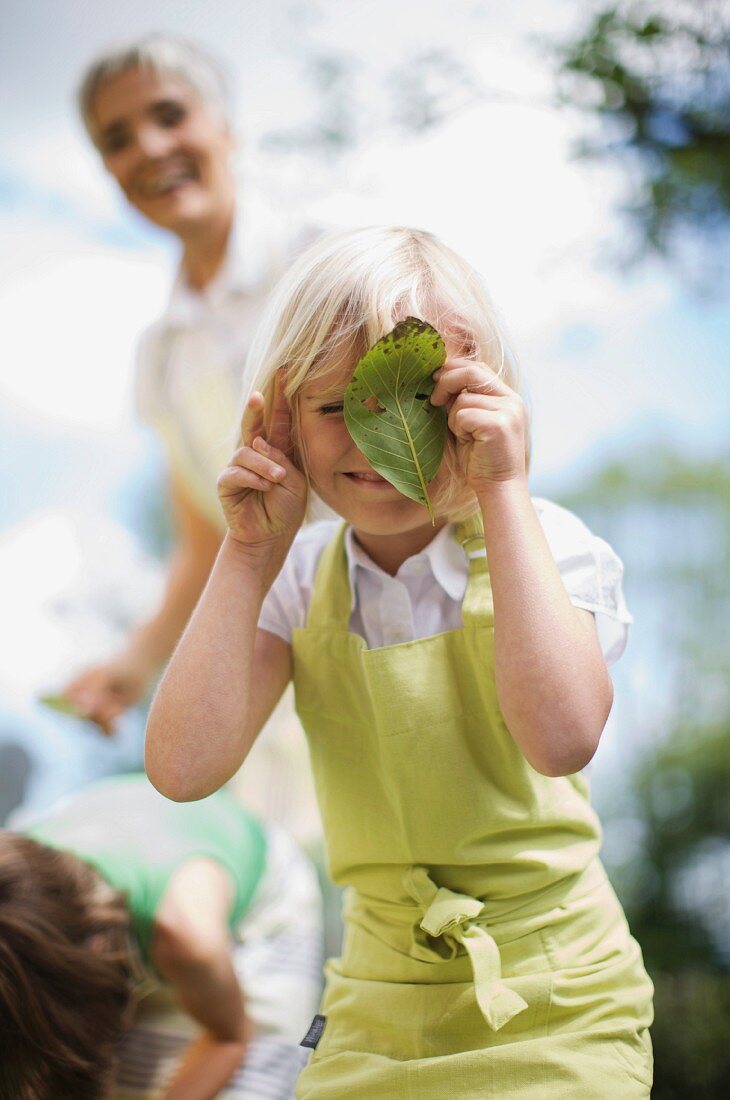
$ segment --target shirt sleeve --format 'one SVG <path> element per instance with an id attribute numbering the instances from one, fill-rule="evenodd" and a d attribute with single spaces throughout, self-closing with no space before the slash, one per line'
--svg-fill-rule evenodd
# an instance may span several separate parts
<path id="1" fill-rule="evenodd" d="M 134 380 L 134 409 L 140 420 L 153 427 L 157 427 L 160 396 L 158 390 L 157 365 L 159 358 L 159 349 L 160 339 L 158 327 L 154 325 L 143 333 L 138 342 Z"/>
<path id="2" fill-rule="evenodd" d="M 317 567 L 321 553 L 336 529 L 338 521 L 327 520 L 310 524 L 299 532 L 280 572 L 264 600 L 258 623 L 259 628 L 275 634 L 291 645 L 293 630 L 305 626 Z"/>
<path id="3" fill-rule="evenodd" d="M 628 637 L 628 628 L 633 620 L 626 606 L 622 587 L 623 563 L 608 543 L 593 534 L 573 513 L 551 502 L 535 499 L 535 505 L 545 534 L 572 604 L 594 613 L 601 648 L 607 664 L 614 664 L 624 651 Z"/>

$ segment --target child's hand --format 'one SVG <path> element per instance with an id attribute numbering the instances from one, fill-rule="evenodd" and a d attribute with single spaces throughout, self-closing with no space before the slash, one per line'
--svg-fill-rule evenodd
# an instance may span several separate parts
<path id="1" fill-rule="evenodd" d="M 446 407 L 449 427 L 457 441 L 457 453 L 467 483 L 478 495 L 489 490 L 494 484 L 510 481 L 524 481 L 526 477 L 526 416 L 522 399 L 484 363 L 461 358 L 449 358 L 435 376 L 437 383 L 430 399 L 434 405 Z"/>
<path id="2" fill-rule="evenodd" d="M 290 446 L 291 424 L 290 411 L 277 374 L 270 424 L 264 425 L 264 400 L 261 393 L 254 391 L 248 400 L 242 423 L 243 446 L 234 453 L 228 466 L 218 478 L 218 492 L 231 536 L 237 541 L 251 548 L 259 548 L 282 537 L 292 538 L 301 525 L 306 511 L 307 485 L 305 477 L 291 462 L 286 452 Z"/>

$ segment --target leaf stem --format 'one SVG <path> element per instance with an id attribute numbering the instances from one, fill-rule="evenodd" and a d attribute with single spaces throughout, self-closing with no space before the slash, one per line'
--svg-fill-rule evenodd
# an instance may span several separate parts
<path id="1" fill-rule="evenodd" d="M 423 476 L 416 449 L 411 434 L 407 420 L 402 410 L 397 390 L 394 394 L 399 414 L 402 420 L 408 443 L 424 497 L 427 509 L 433 526 L 435 526 L 435 517 Z"/>

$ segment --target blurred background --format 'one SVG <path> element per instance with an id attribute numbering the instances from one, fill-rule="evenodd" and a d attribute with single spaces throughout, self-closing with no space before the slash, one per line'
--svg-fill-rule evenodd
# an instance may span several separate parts
<path id="1" fill-rule="evenodd" d="M 414 224 L 434 231 L 483 272 L 523 362 L 534 418 L 533 490 L 575 510 L 625 561 L 626 596 L 635 619 L 628 651 L 615 668 L 616 704 L 590 777 L 605 829 L 604 857 L 656 984 L 656 1098 L 724 1097 L 730 1075 L 730 743 L 728 614 L 730 251 L 730 40 L 727 5 L 720 0 L 659 0 L 637 3 L 518 0 L 508 5 L 468 0 L 300 0 L 186 2 L 127 0 L 2 0 L 0 78 L 5 153 L 0 174 L 0 370 L 0 604 L 2 611 L 0 686 L 0 808 L 5 815 L 21 801 L 43 804 L 64 775 L 103 774 L 134 765 L 145 716 L 133 710 L 110 742 L 93 727 L 39 705 L 37 697 L 107 652 L 159 599 L 170 535 L 161 450 L 134 418 L 131 392 L 136 339 L 164 308 L 178 258 L 167 237 L 132 211 L 110 185 L 76 115 L 73 94 L 81 70 L 100 49 L 150 31 L 171 31 L 198 39 L 224 60 L 234 81 L 243 184 L 265 191 L 282 212 L 344 226 L 381 222 Z M 52 774 L 32 766 L 34 740 L 59 747 Z"/>

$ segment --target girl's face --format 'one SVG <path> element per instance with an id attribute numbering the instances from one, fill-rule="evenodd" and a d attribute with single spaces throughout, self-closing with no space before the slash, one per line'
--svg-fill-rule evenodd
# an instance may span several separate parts
<path id="1" fill-rule="evenodd" d="M 426 508 L 401 494 L 396 488 L 374 471 L 355 444 L 346 427 L 343 414 L 343 395 L 351 374 L 337 376 L 333 373 L 303 385 L 299 393 L 299 440 L 313 487 L 324 502 L 352 525 L 359 541 L 375 562 L 388 571 L 395 572 L 404 559 L 426 547 L 445 520 L 433 527 Z M 441 472 L 431 484 L 436 491 Z"/>
<path id="2" fill-rule="evenodd" d="M 144 68 L 130 68 L 106 80 L 97 90 L 92 104 L 98 144 L 105 167 L 116 179 L 129 202 L 152 222 L 181 236 L 229 214 L 232 208 L 233 182 L 229 162 L 232 146 L 231 135 L 183 80 Z"/>

